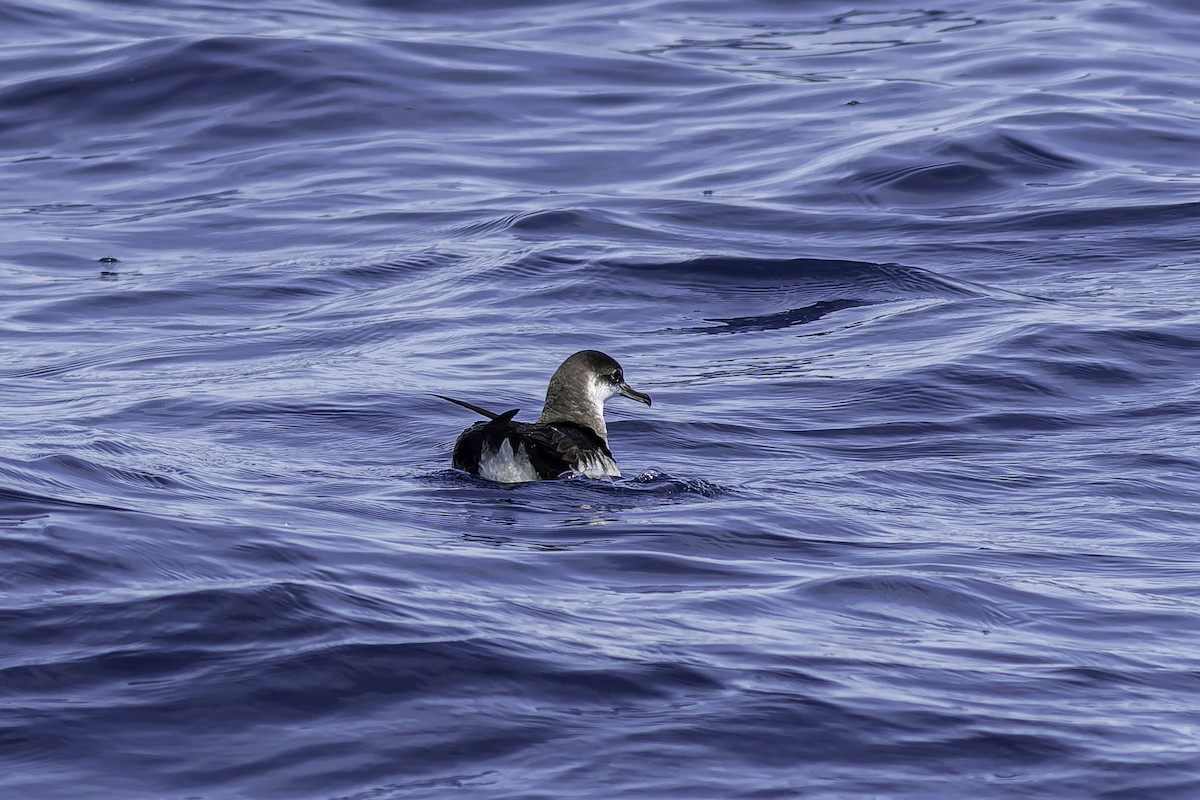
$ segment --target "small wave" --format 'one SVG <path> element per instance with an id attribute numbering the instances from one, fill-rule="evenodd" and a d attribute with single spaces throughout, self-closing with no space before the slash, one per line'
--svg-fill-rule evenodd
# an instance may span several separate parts
<path id="1" fill-rule="evenodd" d="M 716 483 L 698 478 L 687 478 L 673 476 L 658 470 L 652 469 L 625 481 L 623 485 L 632 487 L 639 491 L 645 491 L 664 496 L 697 495 L 709 498 L 715 498 L 728 494 L 731 490 Z"/>
<path id="2" fill-rule="evenodd" d="M 815 303 L 807 306 L 769 314 L 744 317 L 720 318 L 705 318 L 706 322 L 720 323 L 721 327 L 703 327 L 687 329 L 687 331 L 706 333 L 733 333 L 774 330 L 817 321 L 834 312 L 852 308 L 873 305 L 873 301 L 849 300 L 829 300 Z"/>
<path id="3" fill-rule="evenodd" d="M 960 586 L 958 581 L 943 577 L 933 578 L 911 575 L 877 574 L 872 575 L 840 577 L 815 581 L 804 588 L 805 595 L 818 604 L 843 610 L 852 608 L 861 614 L 887 619 L 911 619 L 923 617 L 935 624 L 992 628 L 1017 624 L 1024 620 L 1004 607 L 1003 603 L 989 599 L 979 585 Z"/>
<path id="4" fill-rule="evenodd" d="M 875 205 L 886 207 L 916 207 L 935 205 L 950 208 L 997 200 L 1008 193 L 1022 189 L 1030 182 L 1054 180 L 1061 184 L 1066 173 L 1081 173 L 1089 165 L 1071 155 L 1010 131 L 993 129 L 980 133 L 973 132 L 957 137 L 942 135 L 912 138 L 856 158 L 845 166 L 850 173 L 839 182 L 850 195 L 861 197 Z"/>
<path id="5" fill-rule="evenodd" d="M 620 286 L 647 284 L 658 295 L 667 287 L 695 309 L 695 316 L 712 325 L 671 328 L 687 333 L 740 333 L 770 331 L 813 323 L 854 309 L 903 301 L 932 301 L 979 298 L 996 299 L 1031 299 L 1011 292 L 943 275 L 923 268 L 890 263 L 813 258 L 768 259 L 727 256 L 709 256 L 681 261 L 612 261 L 601 264 L 612 272 L 611 282 Z"/>
<path id="6" fill-rule="evenodd" d="M 620 273 L 658 282 L 719 291 L 780 292 L 803 290 L 811 292 L 838 292 L 858 301 L 905 299 L 919 297 L 958 297 L 987 296 L 996 292 L 988 287 L 948 277 L 925 269 L 897 264 L 818 258 L 764 259 L 725 256 L 710 256 L 674 262 L 613 261 L 606 266 Z"/>

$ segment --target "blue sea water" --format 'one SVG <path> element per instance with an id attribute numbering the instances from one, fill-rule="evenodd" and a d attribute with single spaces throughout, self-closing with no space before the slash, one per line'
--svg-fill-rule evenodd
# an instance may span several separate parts
<path id="1" fill-rule="evenodd" d="M 7 0 L 0 8 L 0 791 L 3 800 L 75 798 L 386 800 L 393 798 L 1200 798 L 1200 9 L 1182 0 L 1020 0 L 922 9 L 895 3 L 678 0 L 485 3 Z M 452 471 L 449 450 L 472 416 L 433 392 L 536 416 L 549 373 L 583 347 L 608 351 L 655 404 L 609 403 L 609 436 L 625 477 L 498 486 Z"/>

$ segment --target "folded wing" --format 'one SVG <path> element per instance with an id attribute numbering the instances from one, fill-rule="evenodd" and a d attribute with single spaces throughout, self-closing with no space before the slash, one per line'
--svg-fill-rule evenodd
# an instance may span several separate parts
<path id="1" fill-rule="evenodd" d="M 568 423 L 541 424 L 513 422 L 510 417 L 516 410 L 498 416 L 493 421 L 476 423 L 461 434 L 456 442 L 453 455 L 453 466 L 478 476 L 483 460 L 504 452 L 502 448 L 509 447 L 513 456 L 526 458 L 540 479 L 552 479 L 571 470 L 583 471 L 579 467 L 589 455 L 600 451 L 611 460 L 611 454 L 601 438 L 588 428 Z"/>

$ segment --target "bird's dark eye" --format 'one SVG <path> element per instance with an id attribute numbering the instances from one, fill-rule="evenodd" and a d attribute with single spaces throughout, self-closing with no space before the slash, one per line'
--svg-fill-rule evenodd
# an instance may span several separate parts
<path id="1" fill-rule="evenodd" d="M 620 383 L 622 380 L 622 373 L 619 371 L 615 371 L 617 372 L 612 373 L 611 378 L 613 382 Z"/>

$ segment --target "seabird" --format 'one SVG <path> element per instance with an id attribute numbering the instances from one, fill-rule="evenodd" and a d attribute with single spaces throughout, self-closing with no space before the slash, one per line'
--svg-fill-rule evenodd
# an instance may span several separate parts
<path id="1" fill-rule="evenodd" d="M 619 394 L 651 406 L 651 396 L 632 389 L 626 382 L 620 363 L 596 349 L 574 353 L 560 365 L 549 381 L 543 411 L 534 423 L 513 421 L 519 409 L 512 409 L 499 414 L 464 401 L 442 395 L 436 395 L 488 418 L 469 427 L 457 438 L 453 453 L 453 467 L 490 480 L 510 483 L 556 478 L 570 471 L 592 477 L 619 476 L 620 472 L 609 448 L 603 409 L 604 401 Z"/>

